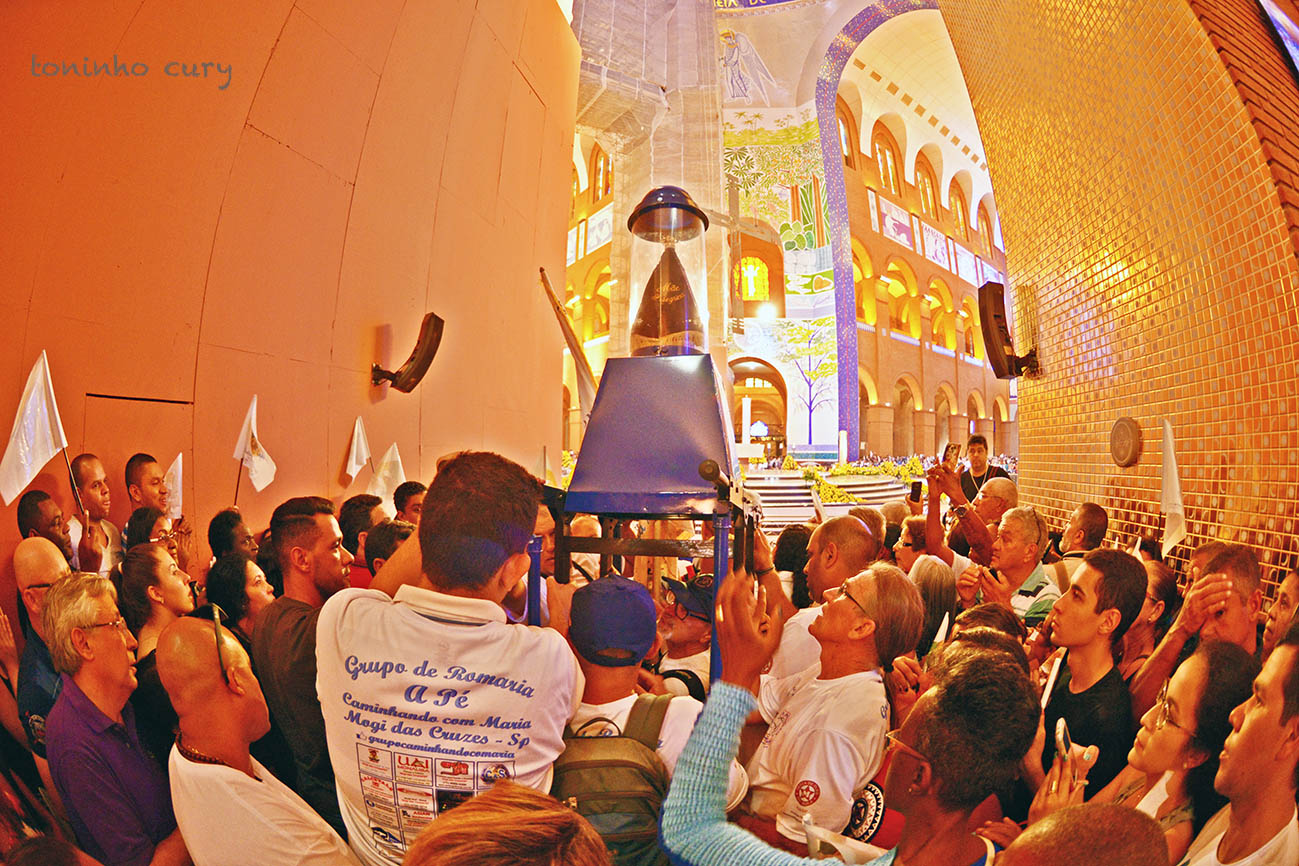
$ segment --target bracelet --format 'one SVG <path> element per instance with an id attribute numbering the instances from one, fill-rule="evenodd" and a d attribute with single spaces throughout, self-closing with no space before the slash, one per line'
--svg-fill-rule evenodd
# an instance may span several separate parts
<path id="1" fill-rule="evenodd" d="M 757 571 L 755 575 L 760 576 L 770 573 L 776 573 L 777 569 L 773 566 Z"/>
<path id="2" fill-rule="evenodd" d="M 957 505 L 952 507 L 951 512 L 958 520 L 963 519 L 969 511 L 971 506 L 968 504 Z"/>

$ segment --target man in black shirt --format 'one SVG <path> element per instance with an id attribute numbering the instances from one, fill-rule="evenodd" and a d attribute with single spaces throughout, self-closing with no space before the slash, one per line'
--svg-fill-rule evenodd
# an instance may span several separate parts
<path id="1" fill-rule="evenodd" d="M 291 748 L 296 769 L 296 793 L 341 834 L 346 834 L 335 790 L 333 770 L 326 745 L 324 722 L 316 690 L 316 627 L 323 601 L 347 586 L 347 574 L 353 556 L 346 550 L 331 501 L 318 497 L 297 497 L 279 505 L 271 518 L 271 543 L 277 552 L 284 577 L 285 593 L 260 613 L 252 637 L 252 662 L 274 722 L 283 732 Z"/>
<path id="2" fill-rule="evenodd" d="M 1119 550 L 1103 549 L 1090 552 L 1073 577 L 1070 590 L 1055 603 L 1049 639 L 1056 645 L 1068 650 L 1044 711 L 1045 740 L 1040 762 L 1025 761 L 1034 788 L 1040 785 L 1055 756 L 1055 726 L 1060 717 L 1066 720 L 1072 741 L 1082 746 L 1097 745 L 1099 753 L 1087 776 L 1089 792 L 1100 791 L 1126 765 L 1127 755 L 1134 739 L 1130 697 L 1114 660 L 1114 653 L 1143 604 L 1147 580 L 1144 568 L 1138 559 Z"/>
<path id="3" fill-rule="evenodd" d="M 967 500 L 973 502 L 986 481 L 992 478 L 1010 478 L 1009 474 L 1002 468 L 991 465 L 988 460 L 988 446 L 986 438 L 981 434 L 972 434 L 968 439 L 966 448 L 969 467 L 961 470 L 960 482 Z"/>

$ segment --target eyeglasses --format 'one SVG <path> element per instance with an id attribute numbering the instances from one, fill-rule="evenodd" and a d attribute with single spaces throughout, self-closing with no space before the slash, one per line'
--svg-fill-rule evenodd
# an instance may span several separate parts
<path id="1" fill-rule="evenodd" d="M 848 591 L 848 582 L 846 581 L 836 590 L 836 594 L 848 597 L 867 617 L 873 617 L 872 613 Z"/>
<path id="2" fill-rule="evenodd" d="M 149 538 L 149 543 L 158 543 L 165 544 L 176 539 L 178 535 L 178 533 L 174 531 L 166 531 Z"/>
<path id="3" fill-rule="evenodd" d="M 112 621 L 99 623 L 93 623 L 82 628 L 88 630 L 105 627 L 111 627 L 116 629 L 121 632 L 130 632 L 123 617 L 120 617 Z"/>
<path id="4" fill-rule="evenodd" d="M 1158 693 L 1155 704 L 1156 714 L 1154 726 L 1156 731 L 1161 730 L 1167 725 L 1171 725 L 1185 732 L 1190 736 L 1195 736 L 1195 732 L 1178 723 L 1172 719 L 1168 702 L 1168 693 L 1169 681 L 1166 680 Z"/>
<path id="5" fill-rule="evenodd" d="M 900 729 L 887 732 L 885 735 L 890 748 L 895 748 L 908 754 L 917 759 L 926 763 L 932 763 L 929 758 L 912 747 L 900 740 Z"/>
<path id="6" fill-rule="evenodd" d="M 708 617 L 697 613 L 688 609 L 683 603 L 677 601 L 673 603 L 673 609 L 675 616 L 679 619 L 684 619 L 690 617 L 696 618 L 706 622 L 710 622 Z"/>
<path id="7" fill-rule="evenodd" d="M 211 603 L 212 617 L 217 654 L 221 675 L 224 682 L 229 685 L 229 678 L 224 659 L 221 643 L 221 636 L 220 632 L 221 624 L 221 620 L 225 615 L 223 610 L 215 603 Z"/>

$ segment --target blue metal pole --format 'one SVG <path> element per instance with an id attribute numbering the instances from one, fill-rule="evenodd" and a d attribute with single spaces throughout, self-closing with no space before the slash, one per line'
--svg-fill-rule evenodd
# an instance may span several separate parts
<path id="1" fill-rule="evenodd" d="M 716 595 L 721 582 L 729 574 L 729 554 L 731 546 L 731 517 L 729 505 L 722 503 L 724 509 L 722 513 L 713 515 L 712 521 L 714 536 L 714 575 L 711 604 L 714 615 L 710 653 L 710 684 L 721 678 L 721 656 L 715 619 L 716 607 Z"/>
<path id="2" fill-rule="evenodd" d="M 527 552 L 530 558 L 530 564 L 528 576 L 526 621 L 528 625 L 541 626 L 541 585 L 543 578 L 540 571 L 541 554 L 543 541 L 541 536 L 534 535 L 529 541 L 527 547 Z"/>

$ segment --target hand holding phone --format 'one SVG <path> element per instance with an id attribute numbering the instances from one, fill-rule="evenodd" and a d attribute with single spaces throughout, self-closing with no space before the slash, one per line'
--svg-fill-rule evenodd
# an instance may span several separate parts
<path id="1" fill-rule="evenodd" d="M 940 462 L 953 472 L 957 471 L 958 460 L 960 455 L 961 447 L 958 443 L 949 443 L 944 448 Z"/>
<path id="2" fill-rule="evenodd" d="M 922 501 L 922 481 L 914 481 L 911 483 L 910 496 L 911 500 L 918 503 Z"/>

